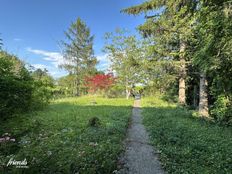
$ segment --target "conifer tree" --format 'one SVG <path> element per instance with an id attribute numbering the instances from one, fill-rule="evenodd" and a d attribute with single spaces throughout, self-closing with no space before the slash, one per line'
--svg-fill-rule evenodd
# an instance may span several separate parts
<path id="1" fill-rule="evenodd" d="M 228 120 L 232 120 L 231 108 L 232 104 L 232 67 L 232 61 L 231 57 L 232 51 L 232 24 L 231 20 L 232 14 L 232 2 L 229 0 L 220 0 L 216 1 L 212 0 L 206 1 L 201 0 L 199 3 L 199 8 L 196 16 L 198 24 L 195 28 L 195 38 L 196 42 L 193 57 L 193 63 L 198 66 L 201 70 L 200 81 L 200 86 L 202 90 L 200 91 L 199 112 L 202 116 L 208 116 L 208 102 L 207 97 L 205 97 L 206 92 L 207 78 L 209 78 L 211 82 L 208 88 L 211 94 L 211 98 L 216 101 L 219 100 L 217 103 L 223 98 L 226 102 L 222 103 L 220 107 L 225 107 L 222 109 L 226 110 L 225 115 L 219 114 L 220 119 Z M 210 108 L 219 108 L 219 106 L 214 106 Z M 219 117 L 215 113 L 214 117 Z"/>
<path id="2" fill-rule="evenodd" d="M 95 67 L 97 63 L 97 60 L 95 56 L 94 58 L 93 46 L 93 42 L 94 36 L 90 35 L 90 30 L 83 21 L 79 18 L 74 22 L 73 22 L 65 34 L 66 38 L 66 41 L 62 41 L 62 45 L 64 46 L 63 54 L 64 60 L 64 64 L 60 66 L 65 69 L 69 72 L 69 74 L 74 76 L 74 88 L 73 95 L 77 96 L 81 94 L 81 93 L 84 89 L 84 81 L 85 77 L 95 73 L 96 72 L 96 68 Z"/>
<path id="3" fill-rule="evenodd" d="M 185 85 L 185 81 L 187 73 L 186 68 L 186 61 L 188 61 L 186 51 L 191 33 L 191 24 L 194 20 L 193 15 L 197 5 L 196 1 L 176 0 L 165 1 L 161 0 L 151 0 L 143 3 L 139 5 L 125 9 L 123 12 L 136 15 L 142 13 L 148 14 L 152 14 L 150 16 L 145 15 L 146 19 L 144 24 L 139 26 L 139 29 L 145 37 L 149 36 L 153 38 L 155 43 L 154 50 L 161 59 L 166 60 L 172 61 L 174 65 L 179 67 L 179 103 L 185 106 L 186 102 Z M 150 12 L 156 10 L 154 15 Z M 177 59 L 180 62 L 175 63 Z"/>

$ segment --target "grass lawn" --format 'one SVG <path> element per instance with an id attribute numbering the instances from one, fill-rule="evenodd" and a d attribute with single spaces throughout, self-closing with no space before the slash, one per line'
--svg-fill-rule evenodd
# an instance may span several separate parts
<path id="1" fill-rule="evenodd" d="M 118 156 L 123 149 L 122 145 L 131 112 L 132 104 L 132 100 L 118 99 L 110 99 L 96 98 L 96 103 L 93 103 L 91 97 L 84 97 L 80 98 L 70 98 L 57 100 L 50 104 L 49 107 L 42 111 L 21 115 L 0 123 L 0 135 L 7 133 L 11 133 L 10 137 L 15 138 L 15 142 L 0 143 L 0 173 L 27 173 L 31 174 L 42 173 L 60 174 L 67 173 L 81 173 L 92 174 L 96 173 L 103 174 L 108 174 L 115 170 L 117 166 L 117 160 Z M 29 169 L 17 169 L 13 166 L 6 168 L 6 164 L 12 156 L 16 160 L 22 160 L 26 158 L 28 163 Z M 89 126 L 89 119 L 97 116 L 100 120 L 100 125 L 96 126 Z"/>
<path id="2" fill-rule="evenodd" d="M 200 174 L 232 174 L 232 127 L 223 127 L 192 116 L 191 112 L 181 108 L 174 104 L 170 104 L 163 101 L 158 97 L 154 97 L 152 98 L 148 98 L 142 99 L 144 123 L 151 136 L 151 141 L 160 152 L 160 158 L 163 165 L 167 172 L 179 174 L 183 173 Z"/>

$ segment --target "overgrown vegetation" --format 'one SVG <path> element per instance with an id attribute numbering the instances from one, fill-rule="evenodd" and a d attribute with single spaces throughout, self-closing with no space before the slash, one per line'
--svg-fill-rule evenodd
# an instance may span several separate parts
<path id="1" fill-rule="evenodd" d="M 150 65 L 149 72 L 160 70 L 154 74 L 160 85 L 158 89 L 165 90 L 161 92 L 165 92 L 170 90 L 164 87 L 176 87 L 173 83 L 173 79 L 179 84 L 176 91 L 178 90 L 175 95 L 179 96 L 178 102 L 182 105 L 188 105 L 199 110 L 199 114 L 204 117 L 213 116 L 219 122 L 229 124 L 231 123 L 231 115 L 230 113 L 232 104 L 231 91 L 232 86 L 231 82 L 232 72 L 231 65 L 232 61 L 231 57 L 232 43 L 232 28 L 231 17 L 232 13 L 231 8 L 232 4 L 231 0 L 203 0 L 195 1 L 171 0 L 167 1 L 159 0 L 148 0 L 140 4 L 123 10 L 126 13 L 135 15 L 144 14 L 146 19 L 144 23 L 138 27 L 139 30 L 145 38 L 149 38 L 153 42 L 150 48 L 151 56 L 147 58 Z M 214 112 L 221 107 L 226 112 Z M 223 105 L 218 101 L 228 101 Z M 161 63 L 165 66 L 160 66 Z"/>
<path id="2" fill-rule="evenodd" d="M 5 122 L 0 122 L 0 135 L 8 133 L 7 136 L 15 139 L 15 141 L 0 142 L 0 173 L 13 173 L 18 172 L 31 174 L 32 173 L 78 173 L 95 174 L 112 173 L 117 167 L 117 161 L 119 153 L 123 150 L 122 145 L 131 112 L 132 100 L 118 99 L 111 99 L 95 98 L 95 104 L 92 104 L 93 97 L 84 97 L 80 98 L 74 98 L 60 99 L 53 102 L 47 109 L 29 114 L 20 115 Z M 20 170 L 12 166 L 5 166 L 11 157 L 20 160 L 26 158 L 28 163 L 29 168 Z"/>
<path id="3" fill-rule="evenodd" d="M 178 174 L 185 173 L 204 173 L 219 174 L 217 173 L 227 174 L 231 173 L 232 169 L 231 162 L 232 164 L 232 131 L 231 127 L 224 127 L 219 125 L 212 121 L 207 121 L 198 117 L 193 117 L 191 112 L 174 104 L 162 101 L 159 96 L 142 99 L 144 124 L 148 131 L 149 131 L 152 143 L 160 153 L 161 162 L 168 173 L 174 173 Z"/>
<path id="4" fill-rule="evenodd" d="M 41 74 L 39 79 L 37 74 L 38 70 L 32 73 L 26 68 L 24 63 L 19 59 L 15 56 L 14 56 L 2 51 L 0 54 L 0 110 L 1 120 L 5 119 L 16 113 L 21 113 L 30 110 L 41 108 L 43 106 L 47 105 L 51 96 L 48 87 L 52 85 L 46 81 L 44 78 L 49 76 L 46 74 Z"/>

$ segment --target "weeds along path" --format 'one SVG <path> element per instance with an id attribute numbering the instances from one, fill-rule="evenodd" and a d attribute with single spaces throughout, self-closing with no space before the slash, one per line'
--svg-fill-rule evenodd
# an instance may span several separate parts
<path id="1" fill-rule="evenodd" d="M 126 149 L 124 155 L 121 160 L 124 166 L 118 173 L 123 174 L 163 174 L 165 173 L 161 166 L 160 162 L 159 162 L 157 153 L 155 152 L 153 148 L 149 143 L 149 137 L 142 123 L 140 104 L 140 100 L 139 99 L 134 101 L 133 113 L 130 126 L 127 133 L 126 144 Z"/>

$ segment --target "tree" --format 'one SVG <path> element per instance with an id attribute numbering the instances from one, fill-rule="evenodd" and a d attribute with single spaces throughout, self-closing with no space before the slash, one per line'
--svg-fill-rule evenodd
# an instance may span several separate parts
<path id="1" fill-rule="evenodd" d="M 232 25 L 231 21 L 232 11 L 232 6 L 231 1 L 225 0 L 213 1 L 215 0 L 203 1 L 203 0 L 199 2 L 199 9 L 196 15 L 198 24 L 195 28 L 195 38 L 196 42 L 193 57 L 193 63 L 200 68 L 202 73 L 200 77 L 203 77 L 202 82 L 205 77 L 210 80 L 209 87 L 210 92 L 214 101 L 210 101 L 214 105 L 213 108 L 218 108 L 217 103 L 222 100 L 223 95 L 228 102 L 224 107 L 229 111 L 232 104 L 232 68 L 232 61 L 231 57 L 232 51 Z M 230 113 L 226 111 L 224 116 L 227 120 L 232 119 L 232 114 L 228 114 Z M 200 101 L 200 105 L 202 104 L 207 105 L 206 101 L 203 96 L 203 101 Z M 199 107 L 199 112 L 202 113 L 207 113 L 201 110 L 203 107 Z M 203 116 L 208 114 L 202 114 Z"/>
<path id="2" fill-rule="evenodd" d="M 73 91 L 73 95 L 78 96 L 76 95 L 80 95 L 84 87 L 84 78 L 89 75 L 94 74 L 96 70 L 95 65 L 97 64 L 97 60 L 94 56 L 93 47 L 93 42 L 94 36 L 91 36 L 90 31 L 90 30 L 83 21 L 79 18 L 74 22 L 71 25 L 65 34 L 67 41 L 62 41 L 62 45 L 64 46 L 63 54 L 65 62 L 61 67 L 65 69 L 69 72 L 69 74 L 74 76 L 75 77 L 74 82 L 74 87 L 75 91 Z"/>
<path id="3" fill-rule="evenodd" d="M 43 70 L 39 68 L 39 69 L 34 70 L 31 74 L 31 76 L 33 79 L 33 86 L 34 90 L 32 96 L 34 105 L 36 105 L 36 107 L 40 107 L 40 108 L 48 104 L 50 99 L 52 96 L 54 88 L 54 79 L 49 75 L 47 70 L 45 69 Z"/>
<path id="4" fill-rule="evenodd" d="M 106 36 L 106 42 L 105 49 L 104 49 L 108 56 L 111 62 L 111 67 L 113 71 L 115 71 L 116 76 L 117 78 L 117 82 L 124 86 L 125 86 L 126 96 L 127 100 L 131 94 L 132 89 L 136 84 L 137 83 L 143 83 L 143 78 L 141 77 L 144 72 L 142 71 L 141 66 L 141 62 L 144 51 L 143 50 L 143 43 L 137 40 L 135 36 L 126 36 L 125 31 L 121 30 L 122 29 L 117 29 L 115 35 L 112 33 L 107 33 Z"/>
<path id="5" fill-rule="evenodd" d="M 188 86 L 194 85 L 194 93 L 196 93 L 196 85 L 199 85 L 199 113 L 203 116 L 208 116 L 208 98 L 210 98 L 210 103 L 216 106 L 212 107 L 219 108 L 217 104 L 221 106 L 224 100 L 224 108 L 228 108 L 225 115 L 227 121 L 232 118 L 232 114 L 227 114 L 231 112 L 232 100 L 232 85 L 231 81 L 232 73 L 231 67 L 232 67 L 231 53 L 232 49 L 232 25 L 231 21 L 232 9 L 232 5 L 230 0 L 210 0 L 206 1 L 202 0 L 197 1 L 193 0 L 186 1 L 182 0 L 174 1 L 150 0 L 136 6 L 123 10 L 125 13 L 134 14 L 145 13 L 157 10 L 155 15 L 146 16 L 146 22 L 142 25 L 138 27 L 145 37 L 150 37 L 154 39 L 154 52 L 161 58 L 167 60 L 179 60 L 179 101 L 181 104 L 185 104 L 186 92 L 186 77 L 191 78 L 199 79 L 200 82 L 196 83 L 193 79 L 188 81 L 194 82 L 194 84 L 188 84 Z M 193 74 L 189 74 L 189 67 L 194 70 Z M 194 102 L 196 103 L 196 98 L 194 95 Z"/>
<path id="6" fill-rule="evenodd" d="M 106 91 L 109 90 L 110 86 L 111 88 L 115 81 L 115 79 L 112 73 L 107 73 L 109 74 L 97 74 L 93 76 L 89 77 L 86 78 L 86 86 L 88 87 L 89 91 L 89 92 L 96 93 L 98 91 L 108 92 Z"/>
<path id="7" fill-rule="evenodd" d="M 57 83 L 56 88 L 57 90 L 55 95 L 59 96 L 63 96 L 68 97 L 73 96 L 74 92 L 75 94 L 76 88 L 75 86 L 74 88 L 74 84 L 73 81 L 75 80 L 75 76 L 71 74 L 69 74 L 69 75 L 61 77 L 62 78 L 57 79 Z"/>
<path id="8" fill-rule="evenodd" d="M 151 36 L 154 40 L 154 52 L 156 52 L 158 57 L 164 60 L 174 61 L 179 59 L 179 63 L 175 64 L 179 67 L 179 102 L 182 106 L 186 104 L 186 96 L 185 92 L 186 88 L 186 77 L 187 73 L 186 68 L 187 55 L 186 54 L 187 46 L 189 41 L 188 39 L 191 34 L 191 24 L 193 20 L 193 14 L 197 7 L 197 1 L 182 1 L 184 0 L 176 1 L 172 0 L 168 1 L 158 0 L 150 0 L 152 1 L 147 1 L 139 5 L 128 8 L 122 11 L 127 13 L 136 15 L 137 14 L 150 12 L 156 10 L 155 14 L 150 16 L 146 16 L 146 21 L 143 25 L 139 26 L 139 29 L 145 37 Z"/>

